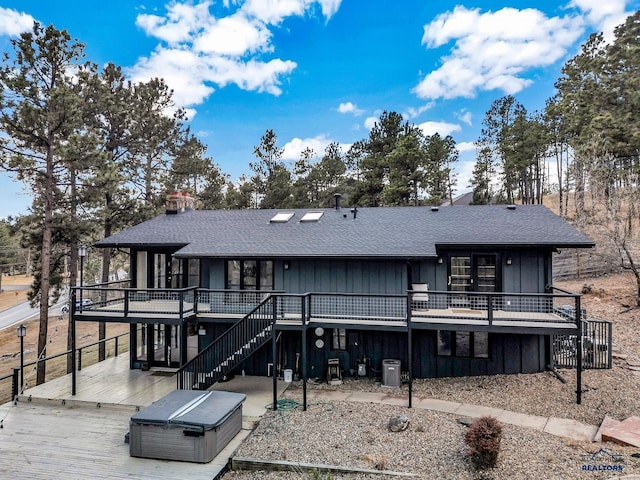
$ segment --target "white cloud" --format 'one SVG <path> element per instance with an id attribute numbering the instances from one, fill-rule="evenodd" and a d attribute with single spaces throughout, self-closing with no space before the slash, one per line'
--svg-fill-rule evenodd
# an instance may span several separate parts
<path id="1" fill-rule="evenodd" d="M 437 133 L 442 137 L 445 137 L 456 131 L 460 131 L 461 129 L 460 125 L 443 122 L 428 121 L 418 124 L 418 128 L 427 136 L 431 136 Z"/>
<path id="2" fill-rule="evenodd" d="M 327 136 L 323 134 L 315 137 L 303 139 L 299 138 L 294 138 L 284 145 L 283 159 L 297 161 L 300 157 L 302 152 L 307 148 L 311 148 L 317 157 L 322 157 L 325 149 L 332 141 L 326 137 Z"/>
<path id="3" fill-rule="evenodd" d="M 472 126 L 472 116 L 473 116 L 471 112 L 463 109 L 463 110 L 457 113 L 456 116 L 459 119 L 464 123 L 470 126 Z"/>
<path id="4" fill-rule="evenodd" d="M 34 22 L 34 18 L 27 14 L 19 12 L 15 10 L 0 7 L 0 35 L 17 36 L 24 32 L 32 30 Z"/>
<path id="5" fill-rule="evenodd" d="M 330 18 L 340 6 L 341 0 L 228 0 L 223 2 L 224 7 L 230 10 L 226 16 L 216 17 L 211 13 L 212 0 L 207 0 L 196 3 L 174 1 L 166 6 L 166 15 L 139 14 L 135 23 L 150 36 L 157 38 L 160 43 L 148 57 L 141 58 L 127 71 L 133 81 L 145 81 L 154 77 L 163 77 L 174 92 L 174 98 L 179 107 L 192 106 L 201 103 L 218 87 L 235 84 L 242 89 L 281 95 L 283 79 L 298 66 L 295 61 L 278 58 L 265 59 L 265 55 L 274 52 L 271 28 L 291 16 L 302 16 L 319 7 L 324 17 Z"/>
<path id="6" fill-rule="evenodd" d="M 358 116 L 365 112 L 361 109 L 358 109 L 356 105 L 351 102 L 346 102 L 344 103 L 340 103 L 340 104 L 337 109 L 339 113 L 341 113 L 345 114 L 350 113 L 356 116 Z"/>
<path id="7" fill-rule="evenodd" d="M 472 191 L 472 186 L 471 188 L 470 182 L 473 177 L 473 171 L 475 167 L 475 161 L 459 161 L 456 166 L 456 168 L 458 175 L 458 182 L 456 192 L 456 196 L 466 192 Z"/>
<path id="8" fill-rule="evenodd" d="M 469 9 L 458 5 L 454 10 L 440 15 L 424 27 L 423 44 L 430 48 L 437 48 L 454 41 L 450 55 L 443 57 L 442 66 L 426 75 L 413 91 L 421 98 L 435 99 L 439 98 L 474 97 L 479 90 L 499 89 L 508 94 L 515 94 L 533 82 L 522 76 L 527 70 L 550 65 L 562 58 L 583 32 L 584 26 L 582 19 L 576 16 L 558 17 L 548 17 L 540 10 L 506 8 L 493 12 L 481 13 L 480 9 Z"/>
<path id="9" fill-rule="evenodd" d="M 589 23 L 602 31 L 605 37 L 610 40 L 613 39 L 613 31 L 616 26 L 623 23 L 628 15 L 625 9 L 627 0 L 572 0 L 570 6 L 578 9 L 584 12 Z"/>
<path id="10" fill-rule="evenodd" d="M 460 142 L 455 144 L 458 151 L 462 153 L 471 151 L 475 152 L 476 151 L 476 147 L 475 142 Z"/>
<path id="11" fill-rule="evenodd" d="M 285 18 L 291 16 L 301 16 L 304 12 L 307 6 L 305 0 L 247 0 L 242 7 L 243 12 L 250 17 L 254 17 L 268 24 L 277 25 Z"/>
<path id="12" fill-rule="evenodd" d="M 428 103 L 423 105 L 417 108 L 413 108 L 413 107 L 408 108 L 406 113 L 403 117 L 411 119 L 411 118 L 415 118 L 432 108 L 434 104 L 434 102 L 430 102 Z"/>
<path id="13" fill-rule="evenodd" d="M 257 18 L 267 24 L 276 25 L 280 24 L 284 18 L 291 16 L 301 16 L 315 4 L 320 6 L 322 14 L 328 21 L 338 10 L 342 0 L 246 0 L 241 8 L 248 16 Z"/>
<path id="14" fill-rule="evenodd" d="M 205 1 L 196 5 L 173 3 L 167 6 L 167 14 L 162 17 L 157 15 L 141 14 L 136 18 L 136 25 L 143 29 L 146 33 L 170 44 L 175 45 L 181 42 L 190 40 L 195 33 L 212 18 L 209 13 L 210 1 Z"/>
<path id="15" fill-rule="evenodd" d="M 147 58 L 140 59 L 135 66 L 127 70 L 128 76 L 135 82 L 144 82 L 152 78 L 163 78 L 170 87 L 174 89 L 173 99 L 178 105 L 182 106 L 199 104 L 214 91 L 213 87 L 207 85 L 203 80 L 207 76 L 207 65 L 193 52 L 186 50 L 162 48 L 155 51 Z"/>
<path id="16" fill-rule="evenodd" d="M 364 122 L 364 126 L 369 130 L 372 130 L 379 119 L 379 116 L 373 116 L 366 118 Z"/>
<path id="17" fill-rule="evenodd" d="M 194 40 L 194 49 L 200 52 L 215 54 L 235 56 L 241 56 L 248 52 L 253 53 L 259 51 L 272 51 L 274 47 L 270 46 L 271 33 L 262 22 L 253 21 L 239 14 L 235 14 L 213 22 L 204 29 L 203 33 Z"/>

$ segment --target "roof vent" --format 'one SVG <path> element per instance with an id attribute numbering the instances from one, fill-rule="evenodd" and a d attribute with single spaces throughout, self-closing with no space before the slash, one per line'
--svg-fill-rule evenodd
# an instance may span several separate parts
<path id="1" fill-rule="evenodd" d="M 439 207 L 437 206 L 432 206 L 431 209 L 432 212 L 436 212 L 439 211 Z"/>
<path id="2" fill-rule="evenodd" d="M 294 216 L 295 212 L 278 212 L 274 217 L 270 219 L 270 223 L 286 223 Z"/>
<path id="3" fill-rule="evenodd" d="M 507 209 L 511 210 L 515 210 L 516 209 L 516 205 L 514 204 L 509 204 L 511 205 L 507 205 Z"/>
<path id="4" fill-rule="evenodd" d="M 302 218 L 301 217 L 300 222 L 318 222 L 322 216 L 324 212 L 320 211 L 313 211 L 311 212 L 306 212 Z"/>
<path id="5" fill-rule="evenodd" d="M 336 210 L 340 210 L 341 208 L 341 194 L 337 193 L 335 195 L 334 193 L 335 204 L 335 208 Z"/>

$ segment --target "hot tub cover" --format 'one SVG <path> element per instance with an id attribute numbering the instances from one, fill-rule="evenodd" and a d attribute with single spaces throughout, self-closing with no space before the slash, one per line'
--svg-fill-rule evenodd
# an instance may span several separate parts
<path id="1" fill-rule="evenodd" d="M 220 391 L 209 391 L 175 390 L 131 417 L 131 422 L 135 424 L 194 428 L 200 428 L 204 430 L 210 430 L 220 426 L 242 403 L 246 398 L 246 394 Z"/>

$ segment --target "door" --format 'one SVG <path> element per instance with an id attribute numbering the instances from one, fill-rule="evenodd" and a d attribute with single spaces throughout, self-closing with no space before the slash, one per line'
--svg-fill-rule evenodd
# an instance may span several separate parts
<path id="1" fill-rule="evenodd" d="M 149 366 L 177 368 L 180 364 L 180 327 L 175 325 L 151 324 L 153 325 L 148 325 L 150 338 L 148 356 Z"/>
<path id="2" fill-rule="evenodd" d="M 497 258 L 497 254 L 473 254 L 471 255 L 453 255 L 449 257 L 449 266 L 448 289 L 452 292 L 460 292 L 460 294 L 452 294 L 450 298 L 451 308 L 486 308 L 486 297 L 465 294 L 468 292 L 493 292 L 498 291 Z"/>

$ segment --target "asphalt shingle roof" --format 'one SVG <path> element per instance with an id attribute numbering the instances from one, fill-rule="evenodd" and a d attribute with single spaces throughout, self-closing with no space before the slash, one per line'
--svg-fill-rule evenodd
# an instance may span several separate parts
<path id="1" fill-rule="evenodd" d="M 593 247 L 593 242 L 567 222 L 542 205 L 519 205 L 514 208 L 502 206 L 459 206 L 441 207 L 435 211 L 430 207 L 359 208 L 355 220 L 351 209 L 232 210 L 189 211 L 173 215 L 161 215 L 98 242 L 97 247 L 181 246 L 176 255 L 186 257 L 350 257 L 368 258 L 375 257 L 411 258 L 436 256 L 436 246 L 475 246 L 486 245 L 523 247 L 576 248 Z M 286 223 L 270 223 L 271 218 L 283 211 L 295 212 L 294 216 Z M 324 211 L 318 222 L 299 222 L 308 211 Z"/>

